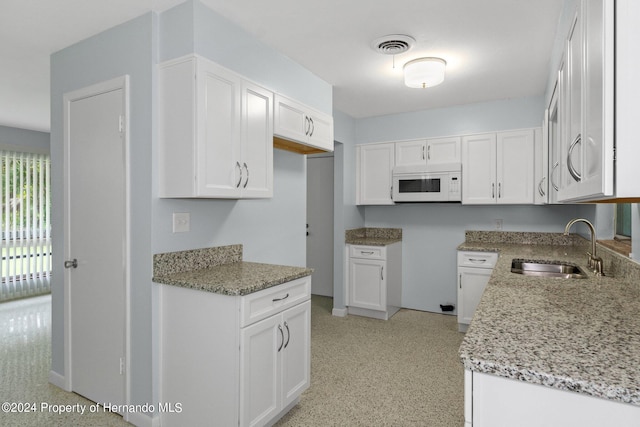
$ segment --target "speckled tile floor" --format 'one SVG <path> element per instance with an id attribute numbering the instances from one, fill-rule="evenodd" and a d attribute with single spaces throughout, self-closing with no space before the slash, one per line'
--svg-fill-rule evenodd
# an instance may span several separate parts
<path id="1" fill-rule="evenodd" d="M 331 316 L 332 299 L 313 296 L 312 301 L 312 358 L 311 387 L 303 395 L 300 403 L 278 422 L 277 426 L 409 426 L 450 427 L 463 425 L 463 370 L 457 354 L 463 335 L 457 331 L 456 317 L 403 309 L 387 321 L 351 316 L 340 318 Z M 29 403 L 36 405 L 36 411 L 27 413 L 0 412 L 0 426 L 129 426 L 120 416 L 110 413 L 81 414 L 75 413 L 58 414 L 42 409 L 42 405 L 92 405 L 90 401 L 76 394 L 66 392 L 48 383 L 51 352 L 50 347 L 50 295 L 0 305 L 0 402 Z"/>
<path id="2" fill-rule="evenodd" d="M 0 386 L 0 426 L 104 426 L 114 427 L 131 425 L 123 420 L 121 416 L 108 412 L 89 413 L 88 409 L 92 402 L 76 394 L 67 392 L 53 385 L 48 382 L 51 356 L 51 295 L 37 297 L 0 304 Z M 72 407 L 81 408 L 84 404 L 86 408 L 84 415 L 77 412 L 57 413 L 62 407 L 57 405 L 77 405 Z"/>
<path id="3" fill-rule="evenodd" d="M 453 316 L 402 309 L 388 321 L 384 321 L 355 316 L 340 318 L 331 316 L 332 299 L 314 296 L 312 300 L 311 361 L 311 386 L 302 396 L 300 403 L 278 422 L 277 426 L 400 426 L 441 427 L 464 426 L 463 402 L 464 384 L 463 369 L 457 353 L 464 334 L 457 332 L 457 319 Z"/>

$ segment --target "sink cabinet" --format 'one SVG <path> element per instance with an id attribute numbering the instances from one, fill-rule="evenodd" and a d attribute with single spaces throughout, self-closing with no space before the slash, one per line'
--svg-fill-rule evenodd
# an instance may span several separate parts
<path id="1" fill-rule="evenodd" d="M 348 268 L 347 299 L 348 313 L 358 315 L 387 320 L 401 308 L 402 279 L 401 265 L 402 243 L 398 242 L 384 246 L 347 245 Z"/>
<path id="2" fill-rule="evenodd" d="M 160 291 L 161 320 L 161 402 L 182 402 L 182 412 L 161 413 L 162 426 L 208 425 L 241 426 L 260 426 L 272 424 L 298 402 L 301 393 L 310 386 L 310 300 L 311 278 L 308 276 L 244 296 L 231 296 L 163 284 Z"/>
<path id="3" fill-rule="evenodd" d="M 498 258 L 498 254 L 491 252 L 479 252 L 459 251 L 457 256 L 458 258 L 458 309 L 457 313 L 458 319 L 459 331 L 465 332 L 470 324 L 478 304 L 487 285 Z"/>

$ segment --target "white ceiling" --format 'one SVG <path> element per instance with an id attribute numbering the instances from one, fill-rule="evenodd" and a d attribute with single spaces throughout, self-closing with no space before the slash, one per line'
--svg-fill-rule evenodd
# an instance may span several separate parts
<path id="1" fill-rule="evenodd" d="M 564 2 L 560 0 L 323 0 L 200 0 L 206 5 L 253 34 L 259 39 L 291 58 L 334 86 L 334 108 L 358 118 L 501 99 L 540 95 L 545 91 L 556 28 Z M 78 41 L 152 10 L 161 11 L 178 4 L 184 0 L 2 0 L 0 25 L 0 125 L 49 131 L 49 55 Z M 401 72 L 403 63 L 420 56 L 440 56 L 448 62 L 445 83 L 431 89 L 412 89 L 404 87 Z M 388 34 L 407 34 L 416 39 L 416 45 L 409 51 L 394 58 L 374 51 L 370 45 L 373 40 Z"/>

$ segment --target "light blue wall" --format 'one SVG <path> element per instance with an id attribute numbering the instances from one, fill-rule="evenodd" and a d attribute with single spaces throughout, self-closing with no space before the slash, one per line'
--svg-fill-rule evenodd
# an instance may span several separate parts
<path id="1" fill-rule="evenodd" d="M 364 208 L 355 205 L 355 190 L 356 186 L 354 169 L 355 161 L 355 131 L 356 121 L 351 117 L 339 111 L 334 111 L 334 137 L 336 141 L 334 155 L 334 294 L 334 307 L 340 309 L 345 308 L 344 288 L 345 266 L 345 230 L 364 227 Z"/>
<path id="2" fill-rule="evenodd" d="M 256 40 L 253 36 L 219 15 L 198 1 L 190 0 L 161 14 L 160 53 L 160 62 L 195 52 L 241 74 L 247 78 L 274 91 L 290 97 L 327 114 L 332 114 L 332 87 L 306 69 L 282 54 Z"/>
<path id="3" fill-rule="evenodd" d="M 154 253 L 240 243 L 244 244 L 244 259 L 252 261 L 304 266 L 306 262 L 306 162 L 304 156 L 278 150 L 274 151 L 274 198 L 267 200 L 194 200 L 157 198 L 157 138 L 154 124 L 156 65 L 160 60 L 195 52 L 218 61 L 223 65 L 265 85 L 328 113 L 332 110 L 331 86 L 212 12 L 198 2 L 189 1 L 161 14 L 149 13 L 55 53 L 51 58 L 51 132 L 53 211 L 53 236 L 63 236 L 63 93 L 126 74 L 130 76 L 131 202 L 132 255 L 131 260 L 131 395 L 133 404 L 156 403 L 159 397 L 158 337 L 158 285 L 152 283 L 152 257 Z M 64 302 L 62 266 L 53 266 L 52 301 L 52 371 L 64 376 Z M 186 233 L 171 233 L 172 212 L 190 212 L 192 229 Z M 54 254 L 63 254 L 63 240 L 54 241 Z M 215 45 L 225 46 L 224 51 L 216 52 Z"/>
<path id="4" fill-rule="evenodd" d="M 154 358 L 152 351 L 152 334 L 151 239 L 151 170 L 153 91 L 154 38 L 156 15 L 149 13 L 51 55 L 51 147 L 52 169 L 52 225 L 54 258 L 59 261 L 53 264 L 52 291 L 52 371 L 64 376 L 64 298 L 62 261 L 63 247 L 63 235 L 63 175 L 64 171 L 63 154 L 63 94 L 126 74 L 130 75 L 130 150 L 129 157 L 131 165 L 131 228 L 133 232 L 131 243 L 131 356 L 131 389 L 132 403 L 152 402 L 152 362 Z"/>
<path id="5" fill-rule="evenodd" d="M 366 227 L 395 227 L 403 229 L 403 306 L 421 310 L 440 312 L 439 304 L 456 304 L 456 247 L 463 242 L 465 230 L 494 230 L 494 219 L 503 219 L 503 229 L 507 231 L 537 231 L 560 232 L 571 218 L 582 215 L 593 220 L 595 208 L 589 205 L 537 206 L 464 206 L 460 204 L 439 204 L 435 203 L 386 206 L 368 206 L 363 210 Z M 537 97 L 498 101 L 356 120 L 356 143 L 365 143 L 474 133 L 534 127 L 541 126 L 544 109 L 543 96 Z M 355 159 L 344 168 L 355 174 Z"/>
<path id="6" fill-rule="evenodd" d="M 356 131 L 356 140 L 358 144 L 364 143 L 413 139 L 427 137 L 435 137 L 495 131 L 495 130 L 540 127 L 543 121 L 544 107 L 543 96 L 504 100 L 457 106 L 361 119 L 357 120 Z"/>
<path id="7" fill-rule="evenodd" d="M 0 126 L 0 148 L 7 148 L 9 149 L 14 147 L 29 150 L 34 150 L 40 152 L 49 152 L 50 148 L 50 133 L 37 131 L 4 126 Z"/>

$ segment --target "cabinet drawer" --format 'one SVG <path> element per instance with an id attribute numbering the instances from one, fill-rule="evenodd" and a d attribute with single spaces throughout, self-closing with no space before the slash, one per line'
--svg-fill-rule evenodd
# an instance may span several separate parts
<path id="1" fill-rule="evenodd" d="M 370 246 L 350 245 L 349 256 L 353 258 L 379 259 L 386 259 L 386 248 L 383 246 Z"/>
<path id="2" fill-rule="evenodd" d="M 464 251 L 462 252 L 458 252 L 458 266 L 463 267 L 487 268 L 491 269 L 494 268 L 498 258 L 498 253 L 492 252 L 468 252 Z"/>
<path id="3" fill-rule="evenodd" d="M 240 305 L 240 327 L 244 327 L 258 321 L 280 312 L 304 301 L 310 299 L 311 283 L 311 276 L 307 276 L 289 282 L 247 295 L 242 297 Z"/>

